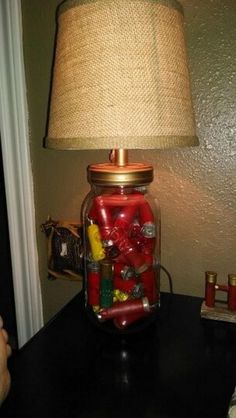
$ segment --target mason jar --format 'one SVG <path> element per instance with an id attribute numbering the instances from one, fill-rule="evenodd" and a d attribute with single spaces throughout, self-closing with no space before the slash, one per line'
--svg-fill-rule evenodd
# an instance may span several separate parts
<path id="1" fill-rule="evenodd" d="M 152 166 L 140 163 L 133 163 L 122 167 L 112 164 L 96 164 L 88 166 L 88 179 L 91 185 L 91 190 L 84 201 L 83 210 L 84 244 L 84 260 L 85 264 L 84 285 L 85 306 L 90 317 L 94 322 L 105 330 L 123 333 L 140 330 L 152 321 L 155 317 L 160 301 L 160 213 L 158 201 L 148 192 L 148 187 L 153 178 L 153 170 Z"/>

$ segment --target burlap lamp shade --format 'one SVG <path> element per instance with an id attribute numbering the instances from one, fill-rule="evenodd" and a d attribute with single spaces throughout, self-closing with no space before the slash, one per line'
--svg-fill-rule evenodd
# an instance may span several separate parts
<path id="1" fill-rule="evenodd" d="M 154 149 L 180 146 L 197 145 L 192 105 L 183 26 L 183 13 L 180 4 L 174 0 L 67 0 L 60 6 L 58 16 L 58 29 L 48 127 L 48 134 L 45 145 L 50 148 L 70 150 L 91 149 Z"/>

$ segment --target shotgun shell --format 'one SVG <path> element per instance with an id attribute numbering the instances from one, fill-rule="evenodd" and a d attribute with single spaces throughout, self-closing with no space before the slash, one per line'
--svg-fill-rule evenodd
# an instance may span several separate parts
<path id="1" fill-rule="evenodd" d="M 154 252 L 156 244 L 156 238 L 143 238 L 143 240 L 140 246 L 140 249 L 143 254 L 148 255 L 152 255 Z"/>
<path id="2" fill-rule="evenodd" d="M 148 202 L 146 201 L 141 204 L 139 209 L 140 215 L 140 219 L 141 225 L 144 225 L 146 223 L 154 223 L 154 216 L 151 208 Z"/>
<path id="3" fill-rule="evenodd" d="M 146 202 L 145 201 L 144 197 L 141 193 L 123 194 L 115 194 L 115 193 L 111 195 L 105 195 L 102 197 L 103 203 L 106 207 L 119 208 L 119 207 L 134 206 L 141 205 Z"/>
<path id="4" fill-rule="evenodd" d="M 106 256 L 106 258 L 111 259 L 117 258 L 118 257 L 120 253 L 119 249 L 115 246 L 112 240 L 108 239 L 109 240 L 103 240 L 103 246 L 105 250 Z"/>
<path id="5" fill-rule="evenodd" d="M 145 295 L 148 299 L 151 304 L 155 304 L 158 300 L 158 294 L 156 282 L 156 277 L 154 269 L 151 266 L 147 271 L 143 272 L 140 276 L 140 280 L 143 286 L 143 290 Z"/>
<path id="6" fill-rule="evenodd" d="M 98 318 L 102 320 L 107 320 L 116 318 L 123 315 L 136 314 L 146 312 L 150 312 L 151 309 L 149 303 L 148 299 L 145 297 L 141 299 L 132 300 L 128 300 L 124 302 L 117 302 L 113 304 L 114 305 L 106 309 L 102 309 L 99 313 Z"/>
<path id="7" fill-rule="evenodd" d="M 103 309 L 104 308 L 110 307 L 113 303 L 113 264 L 108 260 L 104 260 L 100 262 L 100 278 L 101 276 L 100 283 L 100 305 Z"/>
<path id="8" fill-rule="evenodd" d="M 236 274 L 229 274 L 228 277 L 228 309 L 232 311 L 236 311 Z"/>
<path id="9" fill-rule="evenodd" d="M 140 274 L 144 272 L 148 269 L 148 265 L 146 264 L 144 254 L 140 253 L 142 252 L 135 251 L 131 251 L 125 254 L 126 256 L 127 261 L 133 266 L 136 274 Z"/>
<path id="10" fill-rule="evenodd" d="M 132 239 L 136 240 L 138 243 L 140 239 L 140 237 L 142 237 L 141 229 L 142 229 L 140 225 L 136 220 L 135 222 L 130 225 L 129 230 L 129 237 Z"/>
<path id="11" fill-rule="evenodd" d="M 100 268 L 99 263 L 95 262 L 90 262 L 87 267 L 88 273 L 88 283 L 87 287 L 88 293 L 88 304 L 94 306 L 99 306 L 100 302 Z"/>
<path id="12" fill-rule="evenodd" d="M 145 262 L 143 254 L 139 253 L 136 249 L 134 245 L 129 239 L 126 232 L 123 228 L 115 227 L 114 227 L 111 232 L 110 237 L 119 250 L 125 257 L 128 263 L 129 264 L 134 267 L 136 273 L 140 273 L 146 270 L 147 266 Z"/>
<path id="13" fill-rule="evenodd" d="M 214 307 L 215 305 L 215 296 L 217 277 L 217 273 L 211 271 L 207 271 L 205 274 L 205 302 L 206 306 L 210 307 Z"/>
<path id="14" fill-rule="evenodd" d="M 131 278 L 132 279 L 126 280 L 123 279 L 119 276 L 115 276 L 114 279 L 114 288 L 118 289 L 123 292 L 127 293 L 131 293 L 133 290 L 136 284 L 136 280 Z"/>
<path id="15" fill-rule="evenodd" d="M 141 298 L 145 296 L 144 294 L 144 290 L 143 285 L 142 283 L 138 283 L 136 284 L 135 285 L 133 289 L 132 288 L 131 294 L 130 296 L 135 299 Z"/>
<path id="16" fill-rule="evenodd" d="M 122 263 L 115 263 L 114 266 L 114 274 L 117 276 L 121 276 L 122 279 L 127 280 L 133 277 L 135 277 L 135 273 L 134 269 L 130 266 L 126 265 Z"/>
<path id="17" fill-rule="evenodd" d="M 105 251 L 102 245 L 102 242 L 100 233 L 98 225 L 94 224 L 92 224 L 88 226 L 87 231 L 89 241 L 91 250 L 92 257 L 94 261 L 98 261 L 104 259 L 105 257 Z"/>
<path id="18" fill-rule="evenodd" d="M 110 232 L 113 227 L 113 223 L 111 211 L 106 205 L 104 205 L 103 199 L 100 195 L 94 199 L 94 205 L 96 213 L 96 218 L 98 223 L 100 227 L 100 231 L 102 239 L 105 240 L 109 237 Z"/>
<path id="19" fill-rule="evenodd" d="M 117 216 L 115 222 L 114 221 L 114 226 L 123 228 L 127 229 L 133 220 L 137 211 L 137 205 L 131 205 L 123 208 L 122 209 Z"/>
<path id="20" fill-rule="evenodd" d="M 146 238 L 154 238 L 156 236 L 156 232 L 155 225 L 153 222 L 145 222 L 142 227 L 141 231 L 142 235 Z"/>
<path id="21" fill-rule="evenodd" d="M 144 254 L 144 257 L 145 263 L 148 267 L 153 266 L 158 263 L 157 262 L 154 257 L 153 254 Z"/>
<path id="22" fill-rule="evenodd" d="M 129 298 L 129 294 L 125 292 L 120 291 L 119 289 L 115 289 L 113 292 L 113 302 L 120 301 L 118 302 L 123 302 L 127 300 Z"/>

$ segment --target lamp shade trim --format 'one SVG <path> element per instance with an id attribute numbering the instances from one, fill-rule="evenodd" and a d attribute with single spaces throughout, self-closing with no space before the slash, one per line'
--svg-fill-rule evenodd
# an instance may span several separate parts
<path id="1" fill-rule="evenodd" d="M 93 138 L 92 137 L 86 138 L 53 138 L 47 137 L 45 145 L 48 148 L 60 150 L 79 150 L 102 149 L 118 149 L 122 148 L 131 149 L 160 149 L 180 147 L 191 146 L 199 146 L 199 141 L 197 136 L 158 136 L 154 137 L 152 136 L 150 137 L 127 137 Z"/>
<path id="2" fill-rule="evenodd" d="M 183 15 L 183 9 L 181 4 L 176 0 L 129 0 L 129 3 L 130 2 L 134 2 L 151 3 L 160 4 L 167 7 L 173 8 L 182 13 Z M 69 9 L 82 5 L 98 2 L 98 0 L 67 0 L 60 5 L 59 10 L 58 9 L 59 14 L 66 12 Z M 103 0 L 106 4 L 110 2 L 111 3 L 120 1 L 121 2 L 127 2 L 128 0 Z"/>

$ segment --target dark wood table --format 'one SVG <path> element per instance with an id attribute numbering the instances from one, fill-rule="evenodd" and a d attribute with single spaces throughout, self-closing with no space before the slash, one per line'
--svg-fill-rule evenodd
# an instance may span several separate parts
<path id="1" fill-rule="evenodd" d="M 155 322 L 146 330 L 135 335 L 125 336 L 108 335 L 95 327 L 89 320 L 83 307 L 83 294 L 78 294 L 62 311 L 18 352 L 10 359 L 10 367 L 12 378 L 12 387 L 8 398 L 0 410 L 0 417 L 49 418 L 168 418 L 176 417 L 187 418 L 226 418 L 229 402 L 236 383 L 236 325 L 200 319 L 201 299 L 187 296 L 161 294 L 161 307 Z"/>

